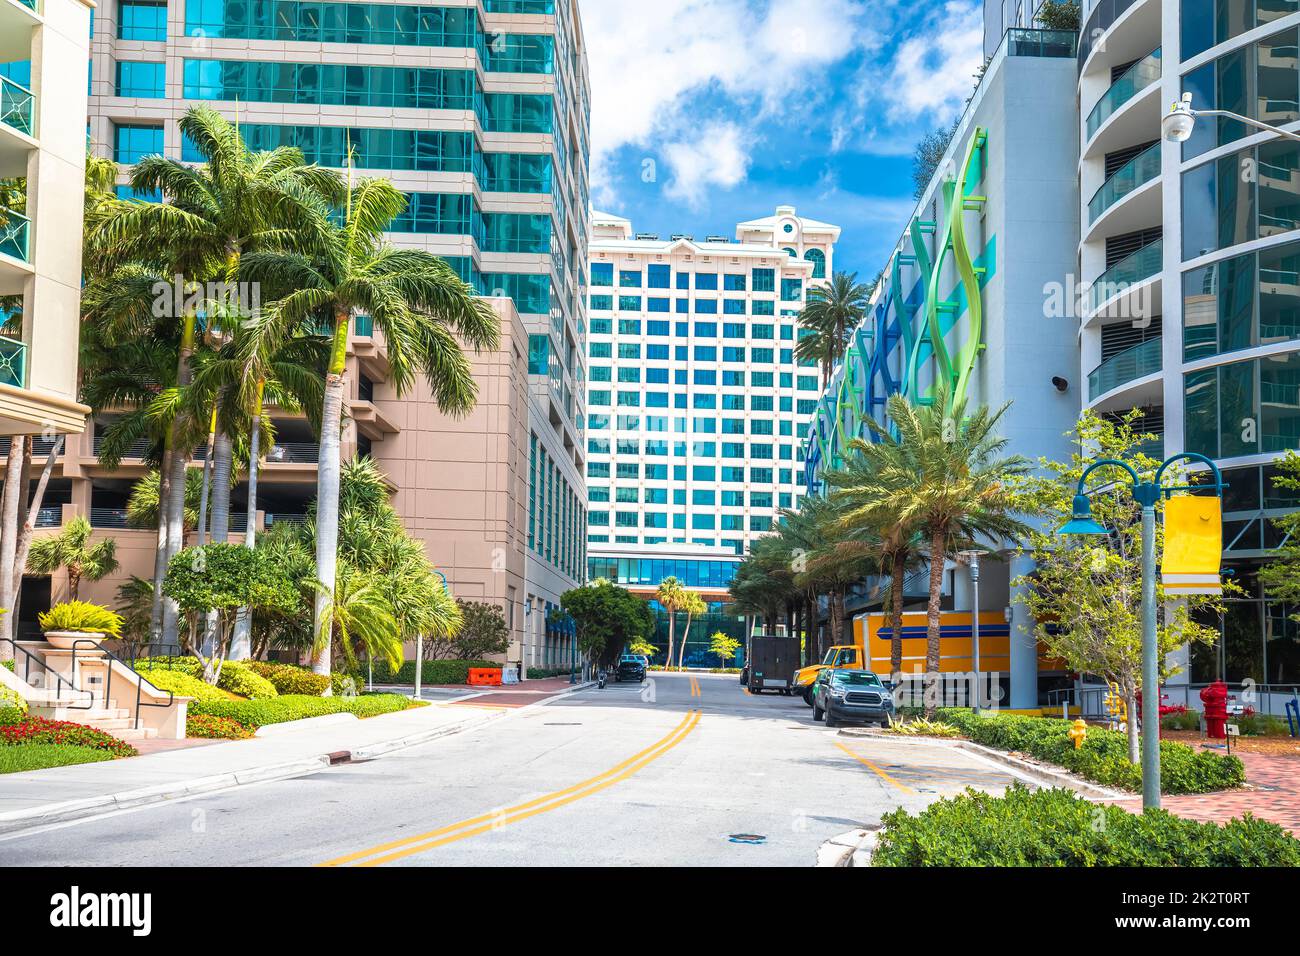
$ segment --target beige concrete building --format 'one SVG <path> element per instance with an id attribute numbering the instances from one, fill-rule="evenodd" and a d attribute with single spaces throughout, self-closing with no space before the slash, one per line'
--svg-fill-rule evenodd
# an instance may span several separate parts
<path id="1" fill-rule="evenodd" d="M 85 116 L 91 3 L 80 0 L 0 0 L 0 179 L 26 179 L 26 211 L 0 208 L 0 297 L 20 297 L 21 313 L 10 318 L 0 339 L 0 435 L 74 433 L 82 431 L 88 409 L 77 402 L 77 361 L 81 267 L 82 198 L 85 167 Z"/>

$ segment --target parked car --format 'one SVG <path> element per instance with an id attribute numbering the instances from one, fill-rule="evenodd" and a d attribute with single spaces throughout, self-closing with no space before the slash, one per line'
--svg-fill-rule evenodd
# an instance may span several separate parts
<path id="1" fill-rule="evenodd" d="M 628 681 L 643 682 L 646 677 L 647 670 L 644 656 L 625 655 L 620 660 L 615 671 L 615 678 L 616 682 Z"/>
<path id="2" fill-rule="evenodd" d="M 886 725 L 893 719 L 893 702 L 892 695 L 877 675 L 870 671 L 854 669 L 822 670 L 813 686 L 812 699 L 814 721 L 824 720 L 830 728 L 841 721 L 858 721 Z"/>

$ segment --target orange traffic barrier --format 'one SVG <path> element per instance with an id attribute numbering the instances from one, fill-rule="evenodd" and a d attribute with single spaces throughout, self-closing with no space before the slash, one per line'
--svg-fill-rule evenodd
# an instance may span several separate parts
<path id="1" fill-rule="evenodd" d="M 502 686 L 502 668 L 471 668 L 468 672 L 468 684 L 472 686 Z"/>

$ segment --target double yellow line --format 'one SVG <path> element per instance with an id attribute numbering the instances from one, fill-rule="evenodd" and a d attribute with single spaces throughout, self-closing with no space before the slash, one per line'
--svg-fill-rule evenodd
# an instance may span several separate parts
<path id="1" fill-rule="evenodd" d="M 464 821 L 400 840 L 390 842 L 328 861 L 319 866 L 377 866 L 491 831 L 561 807 L 599 792 L 631 776 L 668 752 L 684 740 L 700 722 L 700 712 L 692 709 L 670 733 L 659 741 L 606 771 L 578 784 L 508 808 L 480 815 Z"/>
<path id="2" fill-rule="evenodd" d="M 702 689 L 696 676 L 692 675 L 689 678 L 690 696 L 695 697 L 702 697 Z"/>

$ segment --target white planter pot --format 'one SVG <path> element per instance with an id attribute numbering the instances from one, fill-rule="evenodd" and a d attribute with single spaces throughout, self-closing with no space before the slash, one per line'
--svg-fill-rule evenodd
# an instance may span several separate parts
<path id="1" fill-rule="evenodd" d="M 92 652 L 97 650 L 99 643 L 105 639 L 106 635 L 101 632 L 57 631 L 50 631 L 43 634 L 44 639 L 52 646 L 59 649 L 71 650 L 75 648 L 79 652 Z M 87 642 L 94 641 L 94 647 Z"/>

